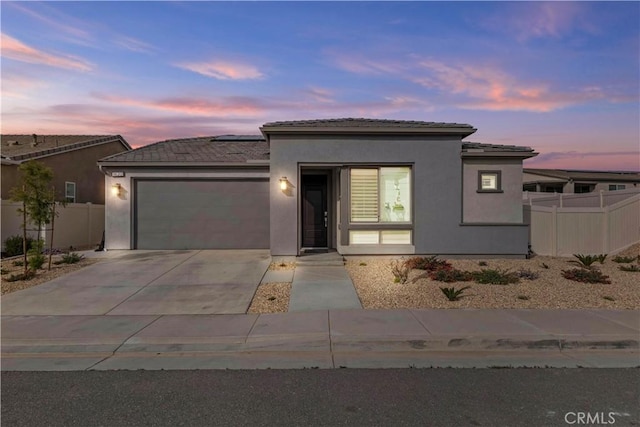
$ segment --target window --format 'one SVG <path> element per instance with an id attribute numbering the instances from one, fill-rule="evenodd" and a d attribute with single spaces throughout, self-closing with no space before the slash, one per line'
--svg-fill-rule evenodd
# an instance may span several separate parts
<path id="1" fill-rule="evenodd" d="M 411 222 L 411 167 L 382 167 L 378 168 L 358 169 L 354 168 L 350 169 L 350 185 L 351 223 L 365 222 L 370 223 L 386 223 Z"/>
<path id="2" fill-rule="evenodd" d="M 479 171 L 478 176 L 478 192 L 502 192 L 501 183 L 501 171 Z"/>
<path id="3" fill-rule="evenodd" d="M 350 230 L 349 235 L 349 240 L 351 244 L 411 244 L 411 238 L 412 230 Z"/>
<path id="4" fill-rule="evenodd" d="M 588 193 L 592 192 L 595 188 L 595 184 L 575 183 L 574 186 L 574 193 Z"/>
<path id="5" fill-rule="evenodd" d="M 609 185 L 609 190 L 611 191 L 620 190 L 624 190 L 626 187 L 626 185 L 616 184 L 612 184 L 614 185 Z"/>
<path id="6" fill-rule="evenodd" d="M 75 182 L 65 182 L 65 199 L 66 201 L 71 203 L 75 203 L 76 197 L 76 186 Z"/>

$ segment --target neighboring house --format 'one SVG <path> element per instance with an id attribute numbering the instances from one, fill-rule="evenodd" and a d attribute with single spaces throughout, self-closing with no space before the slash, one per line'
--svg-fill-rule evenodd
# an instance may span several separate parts
<path id="1" fill-rule="evenodd" d="M 5 200 L 11 198 L 11 189 L 19 183 L 19 174 L 18 167 L 21 163 L 36 159 L 52 169 L 54 174 L 53 183 L 56 189 L 58 200 L 65 200 L 69 202 L 80 203 L 90 202 L 96 204 L 104 204 L 105 200 L 104 187 L 104 177 L 96 165 L 97 161 L 104 157 L 131 150 L 129 144 L 119 135 L 1 135 L 1 198 Z"/>
<path id="2" fill-rule="evenodd" d="M 640 172 L 611 172 L 545 169 L 535 169 L 525 168 L 523 171 L 523 190 L 535 192 L 576 193 L 587 193 L 602 190 L 609 191 L 629 189 L 640 186 Z"/>
<path id="3" fill-rule="evenodd" d="M 106 249 L 270 248 L 272 255 L 298 255 L 308 250 L 335 250 L 343 254 L 412 254 L 525 256 L 528 252 L 528 226 L 523 223 L 522 194 L 522 160 L 536 155 L 531 148 L 462 142 L 477 130 L 468 124 L 363 119 L 333 119 L 266 123 L 260 129 L 263 136 L 218 136 L 164 141 L 103 159 L 98 163 L 106 176 L 106 186 L 115 192 L 106 202 Z"/>

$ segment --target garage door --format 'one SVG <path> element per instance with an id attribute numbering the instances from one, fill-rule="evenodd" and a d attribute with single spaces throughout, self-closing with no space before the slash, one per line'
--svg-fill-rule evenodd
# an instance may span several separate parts
<path id="1" fill-rule="evenodd" d="M 233 180 L 136 180 L 135 215 L 135 248 L 140 249 L 265 249 L 269 247 L 269 185 L 266 179 L 255 179 Z"/>

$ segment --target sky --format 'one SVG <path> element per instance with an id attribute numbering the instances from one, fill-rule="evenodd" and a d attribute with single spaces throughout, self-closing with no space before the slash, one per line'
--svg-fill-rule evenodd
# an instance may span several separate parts
<path id="1" fill-rule="evenodd" d="M 530 146 L 541 154 L 525 162 L 525 167 L 640 171 L 640 2 L 119 2 L 1 2 L 1 130 L 3 134 L 119 134 L 135 147 L 166 139 L 229 134 L 258 134 L 260 125 L 271 121 L 353 117 L 468 123 L 478 129 L 467 141 Z"/>

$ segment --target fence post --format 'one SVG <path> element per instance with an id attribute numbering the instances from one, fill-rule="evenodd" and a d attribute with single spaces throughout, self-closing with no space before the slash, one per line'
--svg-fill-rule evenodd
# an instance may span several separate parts
<path id="1" fill-rule="evenodd" d="M 610 220 L 609 211 L 609 206 L 606 206 L 603 210 L 603 218 L 602 233 L 603 253 L 608 254 L 610 249 L 609 220 Z"/>
<path id="2" fill-rule="evenodd" d="M 551 238 L 552 238 L 551 245 L 551 250 L 552 256 L 556 257 L 558 255 L 557 248 L 557 234 L 558 236 L 557 229 L 557 206 L 554 205 L 552 208 L 552 217 Z"/>
<path id="3" fill-rule="evenodd" d="M 560 203 L 560 208 L 564 207 L 563 206 L 563 193 L 559 193 Z"/>
<path id="4" fill-rule="evenodd" d="M 600 204 L 600 208 L 603 208 L 604 206 L 604 190 L 600 190 L 599 192 Z"/>
<path id="5" fill-rule="evenodd" d="M 87 221 L 87 227 L 88 225 L 87 232 L 87 246 L 90 246 L 91 244 L 92 221 L 92 203 L 90 202 L 86 202 L 86 206 L 88 210 Z"/>

